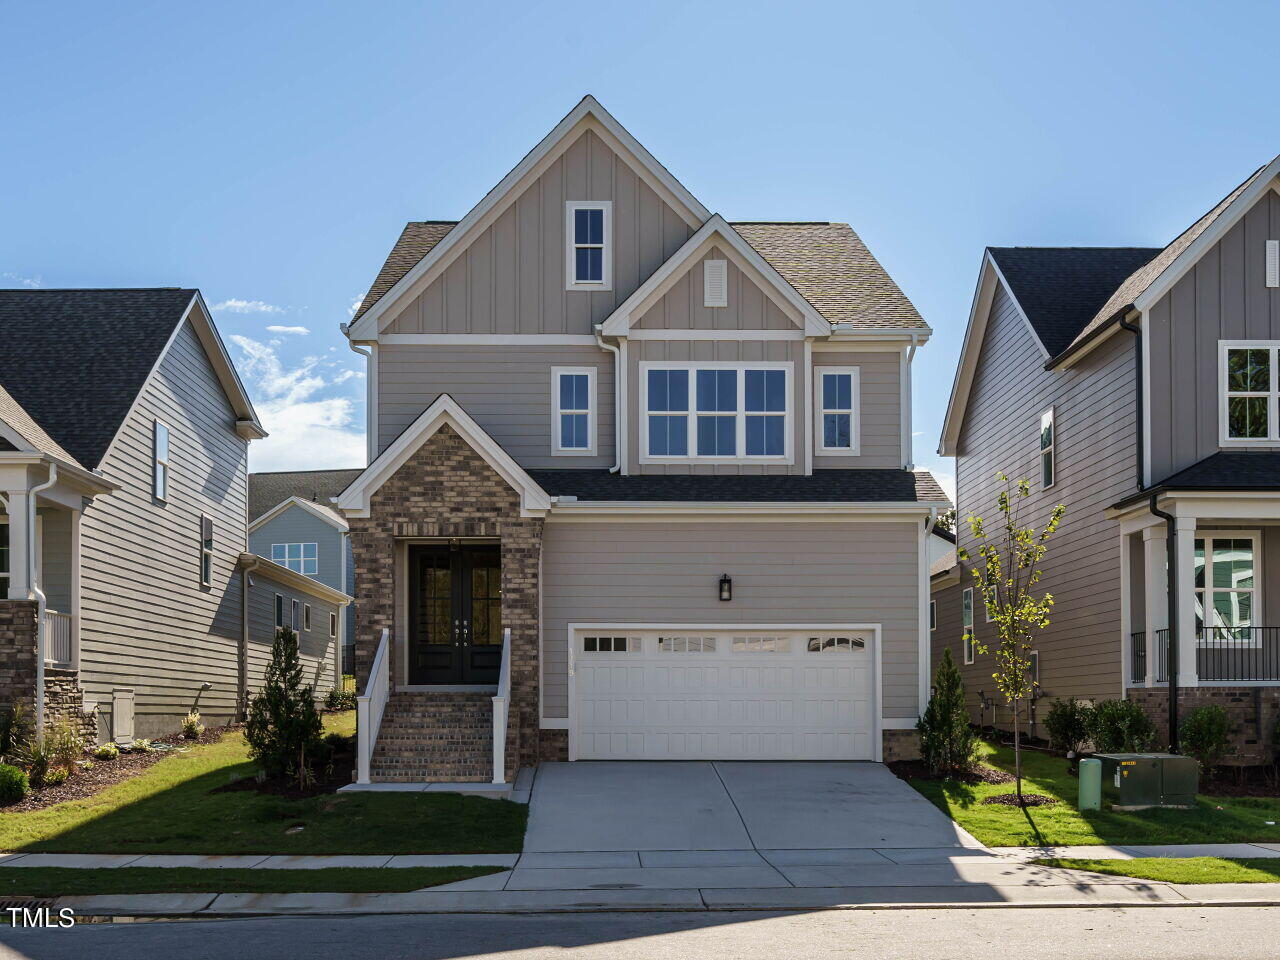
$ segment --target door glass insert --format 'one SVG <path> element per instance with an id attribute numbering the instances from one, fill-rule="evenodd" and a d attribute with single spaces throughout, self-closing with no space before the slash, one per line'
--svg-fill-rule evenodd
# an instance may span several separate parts
<path id="1" fill-rule="evenodd" d="M 861 650 L 865 648 L 865 639 L 858 637 L 850 637 L 827 636 L 823 637 L 810 637 L 808 643 L 808 651 L 819 653 L 851 653 L 856 650 Z"/>

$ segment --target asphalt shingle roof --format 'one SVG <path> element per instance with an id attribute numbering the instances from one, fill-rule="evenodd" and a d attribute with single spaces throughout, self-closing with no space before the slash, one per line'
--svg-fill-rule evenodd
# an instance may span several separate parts
<path id="1" fill-rule="evenodd" d="M 988 250 L 1051 358 L 1068 348 L 1120 284 L 1135 271 L 1161 252 L 1159 248 L 1067 247 L 1001 247 Z"/>
<path id="2" fill-rule="evenodd" d="M 357 320 L 434 247 L 438 244 L 457 222 L 453 221 L 426 221 L 407 223 L 370 288 L 353 317 Z"/>
<path id="3" fill-rule="evenodd" d="M 912 502 L 949 504 L 948 498 L 928 472 L 886 469 L 818 469 L 811 475 L 622 475 L 603 470 L 528 470 L 530 475 L 550 496 L 574 496 L 583 501 L 679 502 Z"/>
<path id="4" fill-rule="evenodd" d="M 0 385 L 59 448 L 89 469 L 97 467 L 196 291 L 176 288 L 135 289 L 0 290 Z"/>
<path id="5" fill-rule="evenodd" d="M 291 471 L 252 473 L 248 475 L 248 502 L 250 523 L 293 495 L 315 503 L 341 518 L 329 500 L 339 494 L 361 473 L 363 469 L 341 469 L 333 470 Z"/>

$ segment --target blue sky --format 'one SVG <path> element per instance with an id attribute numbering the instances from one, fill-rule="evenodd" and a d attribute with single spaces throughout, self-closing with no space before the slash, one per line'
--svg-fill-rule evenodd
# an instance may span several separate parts
<path id="1" fill-rule="evenodd" d="M 273 435 L 250 454 L 257 470 L 358 465 L 363 454 L 363 365 L 337 332 L 407 219 L 458 219 L 587 92 L 593 93 L 708 207 L 733 219 L 826 219 L 851 222 L 932 325 L 936 337 L 917 357 L 914 421 L 917 462 L 946 476 L 951 468 L 934 453 L 983 246 L 1010 244 L 1162 245 L 1280 148 L 1267 105 L 1274 96 L 1275 4 L 1131 3 L 736 3 L 117 3 L 5 4 L 0 10 L 6 53 L 0 64 L 0 286 L 190 285 L 203 289 Z"/>

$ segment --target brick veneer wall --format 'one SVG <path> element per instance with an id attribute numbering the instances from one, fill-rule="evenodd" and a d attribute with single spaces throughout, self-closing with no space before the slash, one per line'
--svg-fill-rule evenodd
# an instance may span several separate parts
<path id="1" fill-rule="evenodd" d="M 884 763 L 901 760 L 915 760 L 921 758 L 919 736 L 915 729 L 905 730 L 882 730 L 882 755 Z"/>
<path id="2" fill-rule="evenodd" d="M 20 703 L 31 717 L 34 706 L 36 676 L 37 620 L 37 604 L 33 601 L 0 600 L 0 707 L 7 708 Z M 76 726 L 87 743 L 97 743 L 98 721 L 95 707 L 86 715 L 83 708 L 83 694 L 74 671 L 45 668 L 45 723 L 52 724 L 67 720 Z"/>
<path id="3" fill-rule="evenodd" d="M 1201 687 L 1180 689 L 1178 699 L 1179 717 L 1184 720 L 1195 708 L 1216 703 L 1226 711 L 1230 725 L 1231 751 L 1225 762 L 1246 765 L 1271 763 L 1271 744 L 1280 716 L 1280 687 Z M 1168 688 L 1132 688 L 1127 691 L 1128 698 L 1138 703 L 1156 725 L 1158 733 L 1156 747 L 1168 746 Z"/>
<path id="4" fill-rule="evenodd" d="M 511 696 L 508 738 L 508 776 L 513 777 L 517 766 L 535 763 L 540 757 L 538 705 L 539 698 L 538 601 L 542 519 L 520 517 L 518 495 L 451 426 L 444 425 L 421 446 L 370 498 L 370 517 L 349 520 L 355 567 L 355 673 L 358 690 L 364 688 L 382 630 L 389 627 L 396 636 L 396 539 L 471 537 L 497 538 L 501 549 L 503 627 L 511 629 Z M 392 677 L 400 675 L 399 652 L 392 646 Z"/>

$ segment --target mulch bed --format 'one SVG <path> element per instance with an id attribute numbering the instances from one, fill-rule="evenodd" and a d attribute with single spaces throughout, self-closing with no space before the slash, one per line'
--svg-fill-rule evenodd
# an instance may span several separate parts
<path id="1" fill-rule="evenodd" d="M 1212 777 L 1200 776 L 1200 792 L 1206 796 L 1240 798 L 1244 797 L 1273 798 L 1280 797 L 1280 779 L 1274 767 L 1262 767 L 1258 766 L 1244 767 L 1221 766 L 1216 768 Z"/>
<path id="2" fill-rule="evenodd" d="M 1053 805 L 1059 802 L 1057 798 L 1031 793 L 1024 793 L 1021 798 L 1021 803 L 1016 793 L 986 797 L 980 802 L 983 804 L 1030 807 Z"/>
<path id="3" fill-rule="evenodd" d="M 1015 777 L 1005 772 L 977 763 L 960 776 L 944 776 L 933 773 L 923 761 L 916 760 L 891 761 L 887 765 L 894 774 L 902 779 L 949 780 L 969 785 L 988 784 L 1001 784 L 1014 782 Z"/>
<path id="4" fill-rule="evenodd" d="M 178 734 L 152 739 L 153 744 L 162 743 L 174 746 L 180 750 L 156 750 L 148 752 L 123 752 L 112 761 L 88 757 L 94 765 L 87 769 L 78 766 L 77 772 L 61 784 L 33 790 L 24 800 L 0 807 L 0 813 L 19 813 L 31 811 L 67 801 L 87 798 L 115 784 L 128 780 L 163 759 L 177 754 L 182 748 L 215 742 L 228 730 L 240 725 L 232 725 L 216 728 L 207 728 L 197 740 L 187 740 Z"/>
<path id="5" fill-rule="evenodd" d="M 336 792 L 339 788 L 352 782 L 352 772 L 357 764 L 354 738 L 348 738 L 344 745 L 333 753 L 331 760 L 315 771 L 316 781 L 304 788 L 300 788 L 296 779 L 284 777 L 260 780 L 255 776 L 247 776 L 216 788 L 212 792 L 253 792 L 278 796 L 288 799 L 304 799 Z"/>

